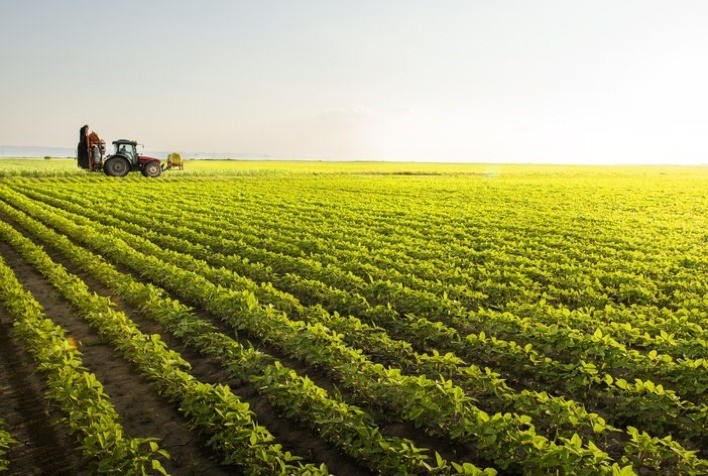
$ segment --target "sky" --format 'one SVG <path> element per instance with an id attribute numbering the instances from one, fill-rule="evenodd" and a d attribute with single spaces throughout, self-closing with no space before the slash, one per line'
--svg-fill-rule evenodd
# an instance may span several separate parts
<path id="1" fill-rule="evenodd" d="M 464 0 L 458 1 L 374 0 L 211 0 L 77 1 L 0 0 L 0 145 L 75 147 L 80 126 L 87 124 L 104 139 L 132 138 L 152 150 L 239 153 L 288 158 L 486 162 L 708 164 L 708 2 L 701 0 Z"/>

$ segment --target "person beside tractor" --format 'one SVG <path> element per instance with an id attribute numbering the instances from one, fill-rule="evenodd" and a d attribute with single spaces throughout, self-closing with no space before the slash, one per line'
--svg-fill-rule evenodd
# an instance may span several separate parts
<path id="1" fill-rule="evenodd" d="M 89 133 L 89 126 L 85 125 L 80 128 L 79 143 L 77 149 L 77 162 L 79 167 L 93 171 L 101 169 L 103 156 L 105 152 L 105 143 L 94 130 Z"/>
<path id="2" fill-rule="evenodd" d="M 89 169 L 89 157 L 88 134 L 89 125 L 85 125 L 80 128 L 79 138 L 79 142 L 77 148 L 77 160 L 79 168 Z"/>
<path id="3" fill-rule="evenodd" d="M 98 135 L 95 131 L 91 131 L 91 132 L 88 136 L 89 156 L 90 160 L 89 165 L 89 170 L 100 170 L 103 156 L 105 152 L 105 143 Z"/>

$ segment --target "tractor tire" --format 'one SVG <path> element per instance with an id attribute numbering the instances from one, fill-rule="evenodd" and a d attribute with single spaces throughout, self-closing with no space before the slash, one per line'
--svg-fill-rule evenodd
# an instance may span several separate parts
<path id="1" fill-rule="evenodd" d="M 157 177 L 161 175 L 162 168 L 159 162 L 154 161 L 149 163 L 145 164 L 142 170 L 142 174 L 147 177 Z"/>
<path id="2" fill-rule="evenodd" d="M 111 157 L 105 161 L 103 168 L 105 174 L 109 176 L 122 177 L 128 174 L 130 170 L 130 166 L 127 160 L 121 157 Z"/>

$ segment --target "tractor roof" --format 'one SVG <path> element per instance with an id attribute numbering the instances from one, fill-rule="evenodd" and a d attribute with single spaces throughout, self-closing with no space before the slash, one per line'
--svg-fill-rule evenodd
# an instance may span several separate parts
<path id="1" fill-rule="evenodd" d="M 128 144 L 137 145 L 137 142 L 132 140 L 123 139 L 119 139 L 112 142 L 114 145 L 121 144 Z"/>

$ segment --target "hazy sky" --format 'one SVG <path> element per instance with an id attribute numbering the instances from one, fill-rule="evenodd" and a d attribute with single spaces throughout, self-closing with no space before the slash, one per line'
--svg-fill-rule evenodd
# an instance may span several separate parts
<path id="1" fill-rule="evenodd" d="M 105 139 L 135 138 L 152 150 L 245 152 L 290 157 L 451 161 L 627 163 L 706 163 L 708 155 L 708 1 L 586 0 L 340 1 L 336 0 L 242 1 L 64 1 L 0 0 L 0 144 L 75 147 L 80 126 L 86 122 Z"/>

